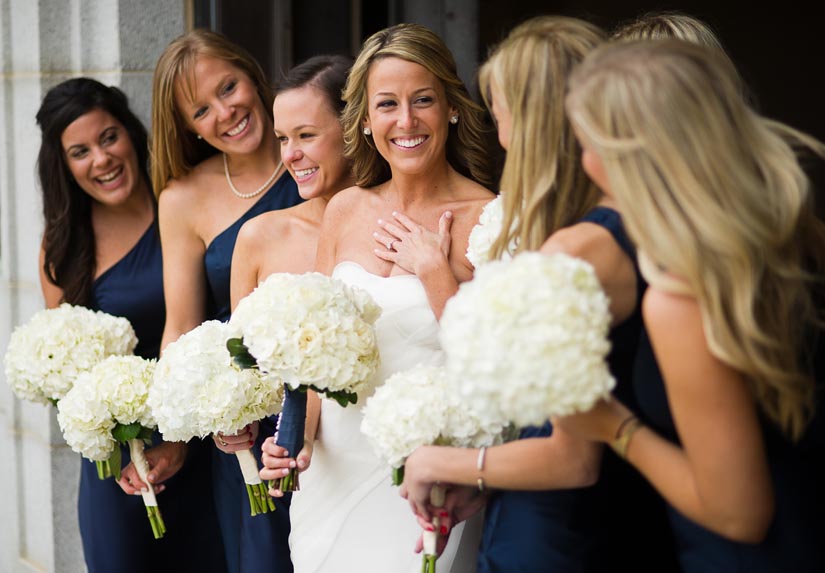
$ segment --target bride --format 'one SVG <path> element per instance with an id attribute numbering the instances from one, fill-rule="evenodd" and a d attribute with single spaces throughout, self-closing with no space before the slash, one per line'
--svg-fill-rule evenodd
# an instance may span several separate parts
<path id="1" fill-rule="evenodd" d="M 471 279 L 473 270 L 465 255 L 469 233 L 492 194 L 479 183 L 488 183 L 487 158 L 482 140 L 482 113 L 457 75 L 453 57 L 438 36 L 418 25 L 402 24 L 380 31 L 366 41 L 350 73 L 344 95 L 346 106 L 343 115 L 346 154 L 353 162 L 356 185 L 333 197 L 324 216 L 315 268 L 369 292 L 384 310 L 376 326 L 382 365 L 374 380 L 376 386 L 394 373 L 420 364 L 439 365 L 444 359 L 437 340 L 439 318 L 447 300 L 462 282 Z M 420 571 L 421 557 L 413 552 L 421 530 L 390 480 L 390 469 L 375 457 L 360 428 L 365 395 L 361 395 L 357 404 L 344 409 L 330 400 L 322 400 L 318 423 L 308 418 L 306 444 L 295 462 L 270 440 L 265 447 L 263 478 L 282 477 L 290 464 L 302 468 L 301 491 L 292 497 L 290 546 L 296 572 L 357 570 L 376 573 Z M 480 523 L 468 523 L 454 530 L 438 564 L 439 571 L 474 571 Z"/>

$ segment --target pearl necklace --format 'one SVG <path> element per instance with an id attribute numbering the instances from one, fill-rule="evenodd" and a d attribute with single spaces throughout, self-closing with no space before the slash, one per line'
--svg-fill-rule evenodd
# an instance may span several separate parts
<path id="1" fill-rule="evenodd" d="M 280 170 L 283 164 L 281 160 L 279 162 L 271 176 L 265 181 L 263 185 L 253 192 L 247 193 L 243 193 L 239 192 L 232 182 L 229 171 L 226 153 L 223 153 L 223 163 L 226 180 L 233 194 L 240 198 L 245 199 L 253 198 L 265 190 L 270 187 L 277 174 Z"/>

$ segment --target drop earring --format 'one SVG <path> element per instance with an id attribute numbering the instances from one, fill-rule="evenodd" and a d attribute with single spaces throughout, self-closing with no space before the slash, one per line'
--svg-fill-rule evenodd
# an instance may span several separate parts
<path id="1" fill-rule="evenodd" d="M 363 131 L 364 135 L 369 136 L 372 134 L 371 129 L 370 127 L 364 127 Z"/>

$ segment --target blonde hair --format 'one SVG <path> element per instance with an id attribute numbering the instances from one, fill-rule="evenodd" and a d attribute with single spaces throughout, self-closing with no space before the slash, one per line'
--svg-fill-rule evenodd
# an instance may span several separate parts
<path id="1" fill-rule="evenodd" d="M 216 58 L 230 63 L 247 75 L 253 83 L 271 123 L 272 92 L 260 66 L 250 54 L 218 33 L 202 29 L 196 29 L 181 36 L 171 42 L 160 56 L 153 77 L 151 159 L 151 175 L 153 188 L 157 195 L 166 187 L 170 179 L 183 177 L 202 161 L 218 151 L 203 140 L 198 140 L 187 124 L 178 107 L 175 96 L 175 88 L 179 82 L 187 97 L 193 97 L 197 80 L 195 76 L 195 65 L 199 57 Z"/>
<path id="2" fill-rule="evenodd" d="M 500 258 L 512 242 L 516 241 L 518 251 L 538 249 L 553 232 L 574 223 L 596 205 L 602 194 L 581 167 L 581 150 L 564 110 L 564 96 L 569 75 L 588 53 L 605 40 L 605 33 L 594 25 L 574 18 L 546 16 L 528 20 L 512 30 L 505 40 L 497 46 L 480 70 L 479 83 L 488 108 L 492 109 L 490 86 L 494 81 L 511 116 L 511 133 L 500 185 L 504 193 L 504 218 L 501 232 L 491 248 L 491 258 Z"/>
<path id="3" fill-rule="evenodd" d="M 645 14 L 634 20 L 620 25 L 613 33 L 611 38 L 615 40 L 651 40 L 676 39 L 724 51 L 722 44 L 710 25 L 692 16 L 677 12 L 652 12 Z"/>
<path id="4" fill-rule="evenodd" d="M 423 26 L 412 24 L 400 24 L 380 31 L 366 40 L 350 72 L 342 98 L 346 103 L 342 116 L 346 156 L 352 160 L 356 184 L 363 187 L 370 187 L 388 180 L 391 176 L 389 165 L 363 133 L 363 123 L 368 113 L 367 84 L 371 65 L 380 59 L 394 57 L 421 65 L 436 77 L 442 83 L 449 105 L 458 110 L 459 123 L 450 126 L 446 148 L 447 160 L 456 171 L 484 185 L 490 185 L 489 162 L 483 136 L 484 130 L 483 109 L 472 100 L 464 84 L 458 76 L 455 62 L 448 48 L 438 36 Z"/>
<path id="5" fill-rule="evenodd" d="M 792 438 L 800 437 L 814 409 L 814 385 L 800 352 L 807 330 L 822 325 L 812 293 L 822 286 L 824 227 L 814 216 L 808 180 L 789 140 L 825 154 L 823 144 L 784 125 L 763 119 L 748 106 L 740 93 L 738 79 L 727 74 L 728 66 L 717 51 L 681 41 L 620 43 L 595 51 L 573 75 L 566 103 L 571 119 L 602 160 L 612 191 L 619 202 L 629 233 L 654 264 L 645 266 L 650 283 L 664 290 L 675 290 L 664 278 L 672 274 L 682 278 L 699 303 L 709 347 L 714 356 L 745 375 L 763 412 Z"/>

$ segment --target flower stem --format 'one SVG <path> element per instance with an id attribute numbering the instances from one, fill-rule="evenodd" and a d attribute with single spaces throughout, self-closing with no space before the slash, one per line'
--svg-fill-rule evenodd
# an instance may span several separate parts
<path id="1" fill-rule="evenodd" d="M 149 467 L 144 452 L 144 442 L 140 439 L 128 439 L 131 459 L 141 479 L 147 486 L 147 490 L 142 493 L 143 500 L 147 510 L 147 514 L 153 533 L 155 539 L 162 538 L 166 532 L 166 527 L 159 508 L 157 502 L 152 484 L 148 480 Z"/>
<path id="2" fill-rule="evenodd" d="M 267 488 L 261 479 L 258 473 L 258 466 L 251 450 L 243 450 L 235 452 L 239 463 L 246 487 L 250 505 L 250 515 L 252 516 L 277 510 L 274 502 L 268 494 Z"/>
<path id="3" fill-rule="evenodd" d="M 299 491 L 300 487 L 299 482 L 299 474 L 297 468 L 291 468 L 286 476 L 280 478 L 278 488 L 281 492 L 290 492 Z"/>
<path id="4" fill-rule="evenodd" d="M 423 573 L 435 573 L 436 569 L 437 549 L 436 550 L 440 521 L 440 517 L 436 514 L 432 520 L 434 531 L 424 531 L 422 535 L 424 547 L 423 555 L 422 570 Z M 445 502 L 446 489 L 443 485 L 435 484 L 431 487 L 430 494 L 430 501 L 431 505 L 437 508 L 442 508 Z"/>
<path id="5" fill-rule="evenodd" d="M 97 461 L 95 462 L 97 470 L 98 478 L 102 480 L 106 479 L 112 476 L 111 466 L 108 459 L 107 460 Z"/>

